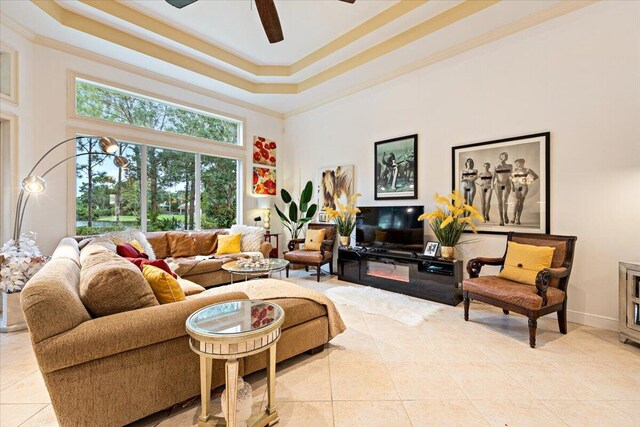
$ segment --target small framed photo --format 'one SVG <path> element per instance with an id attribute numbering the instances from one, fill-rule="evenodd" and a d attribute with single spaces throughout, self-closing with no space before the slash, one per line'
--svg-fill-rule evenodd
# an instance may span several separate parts
<path id="1" fill-rule="evenodd" d="M 436 257 L 439 247 L 440 243 L 436 241 L 428 241 L 425 246 L 424 252 L 423 255 L 425 256 L 432 257 Z"/>

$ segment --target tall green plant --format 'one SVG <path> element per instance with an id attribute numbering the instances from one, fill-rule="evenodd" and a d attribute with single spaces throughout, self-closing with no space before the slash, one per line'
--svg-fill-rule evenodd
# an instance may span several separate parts
<path id="1" fill-rule="evenodd" d="M 298 205 L 293 200 L 289 192 L 284 189 L 281 190 L 281 197 L 286 206 L 284 210 L 288 212 L 287 216 L 276 204 L 275 208 L 284 226 L 290 231 L 292 238 L 297 239 L 304 225 L 313 219 L 318 207 L 317 204 L 309 204 L 313 193 L 313 185 L 311 181 L 308 181 L 305 186 L 300 196 Z"/>

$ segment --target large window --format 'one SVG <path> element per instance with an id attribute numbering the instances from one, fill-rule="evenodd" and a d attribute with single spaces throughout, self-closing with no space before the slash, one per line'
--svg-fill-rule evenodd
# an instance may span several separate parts
<path id="1" fill-rule="evenodd" d="M 83 140 L 78 141 L 76 148 L 77 153 L 76 172 L 77 177 L 76 194 L 76 233 L 80 235 L 88 235 L 127 228 L 140 228 L 141 222 L 140 202 L 141 198 L 140 183 L 140 164 L 142 146 L 134 144 L 121 142 L 119 154 L 129 158 L 129 166 L 125 169 L 120 169 L 113 164 L 112 157 L 96 154 L 87 154 L 100 152 L 97 139 Z"/>
<path id="2" fill-rule="evenodd" d="M 217 228 L 228 228 L 237 221 L 238 175 L 239 165 L 238 160 L 155 147 L 121 141 L 120 154 L 128 158 L 130 163 L 126 169 L 118 169 L 113 163 L 112 158 L 101 154 L 84 154 L 99 152 L 96 140 L 83 140 L 77 144 L 77 156 L 76 171 L 77 175 L 76 198 L 76 235 L 89 235 L 135 227 L 144 231 L 187 230 Z M 142 176 L 146 176 L 146 188 L 143 193 L 141 184 Z M 146 156 L 146 162 L 141 161 Z"/>
<path id="3" fill-rule="evenodd" d="M 171 103 L 128 91 L 93 82 L 77 77 L 75 81 L 76 102 L 75 110 L 78 115 L 167 132 L 236 145 L 242 145 L 242 121 L 216 115 L 184 106 Z"/>
<path id="4" fill-rule="evenodd" d="M 77 143 L 76 185 L 76 234 L 87 235 L 128 228 L 136 228 L 146 231 L 187 230 L 230 227 L 238 219 L 239 160 L 225 157 L 233 148 L 209 145 L 206 140 L 199 143 L 205 151 L 221 152 L 219 156 L 138 143 L 134 135 L 129 142 L 120 141 L 119 154 L 128 158 L 129 164 L 126 169 L 118 169 L 113 163 L 113 158 L 99 153 L 98 141 L 84 139 Z M 241 140 L 242 122 L 221 117 L 81 79 L 75 78 L 76 114 L 166 132 L 176 140 L 176 146 L 184 145 L 186 140 L 195 151 L 193 140 L 184 139 L 183 135 L 236 145 Z M 131 129 L 133 135 L 141 132 Z"/>

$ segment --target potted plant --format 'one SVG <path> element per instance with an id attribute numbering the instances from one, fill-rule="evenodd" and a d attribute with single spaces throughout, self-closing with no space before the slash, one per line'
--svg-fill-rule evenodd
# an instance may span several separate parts
<path id="1" fill-rule="evenodd" d="M 344 205 L 338 200 L 335 201 L 337 209 L 327 208 L 326 211 L 327 218 L 335 222 L 340 238 L 340 244 L 343 246 L 348 246 L 350 241 L 350 237 L 355 227 L 356 221 L 356 216 L 360 211 L 355 205 L 356 199 L 362 195 L 358 193 L 348 197 L 346 205 Z"/>
<path id="2" fill-rule="evenodd" d="M 455 247 L 459 242 L 463 232 L 469 227 L 475 234 L 477 231 L 473 219 L 482 220 L 483 218 L 473 206 L 464 203 L 464 200 L 460 192 L 454 190 L 449 196 L 440 196 L 437 192 L 434 199 L 438 205 L 435 211 L 429 212 L 420 216 L 419 220 L 428 220 L 430 226 L 441 245 L 441 253 L 443 258 L 453 259 L 455 255 Z"/>
<path id="3" fill-rule="evenodd" d="M 35 233 L 23 233 L 18 241 L 11 239 L 0 249 L 0 289 L 2 293 L 2 319 L 0 325 L 0 332 L 8 332 L 26 329 L 26 324 L 20 304 L 20 292 L 27 282 L 46 262 L 46 258 L 42 256 L 35 242 Z"/>
<path id="4" fill-rule="evenodd" d="M 283 208 L 289 214 L 287 215 L 276 206 L 274 206 L 283 224 L 290 232 L 292 239 L 297 239 L 305 224 L 312 220 L 317 210 L 317 204 L 309 204 L 313 193 L 313 185 L 311 181 L 308 181 L 305 186 L 300 196 L 298 205 L 293 201 L 289 192 L 283 188 L 281 191 L 281 197 L 283 201 L 288 207 Z"/>

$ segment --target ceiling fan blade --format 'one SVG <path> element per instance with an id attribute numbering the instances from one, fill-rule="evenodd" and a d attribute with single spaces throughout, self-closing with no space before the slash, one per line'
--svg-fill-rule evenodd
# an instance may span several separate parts
<path id="1" fill-rule="evenodd" d="M 352 4 L 355 3 L 356 0 L 340 0 L 340 1 Z"/>
<path id="2" fill-rule="evenodd" d="M 282 41 L 284 38 L 278 14 L 273 0 L 254 0 L 257 7 L 258 13 L 269 42 L 273 44 Z"/>
<path id="3" fill-rule="evenodd" d="M 193 3 L 198 0 L 165 0 L 166 2 L 175 7 L 180 9 Z"/>

